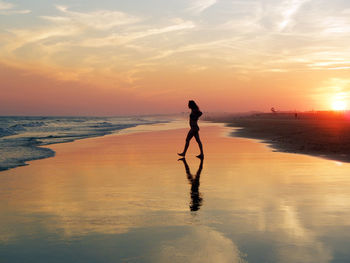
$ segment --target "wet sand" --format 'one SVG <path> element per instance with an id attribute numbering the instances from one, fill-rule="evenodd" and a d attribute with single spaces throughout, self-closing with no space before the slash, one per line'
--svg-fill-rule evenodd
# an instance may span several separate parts
<path id="1" fill-rule="evenodd" d="M 283 152 L 307 154 L 346 162 L 350 162 L 350 120 L 349 116 L 335 113 L 298 113 L 296 117 L 294 113 L 286 114 L 257 114 L 246 116 L 217 116 L 207 119 L 217 122 L 222 122 L 231 127 L 240 127 L 241 129 L 236 130 L 233 135 L 241 137 L 258 139 L 263 141 L 276 150 Z"/>
<path id="2" fill-rule="evenodd" d="M 197 187 L 191 184 L 182 161 L 178 161 L 176 153 L 182 149 L 187 130 L 184 125 L 167 124 L 150 127 L 138 127 L 119 135 L 111 135 L 51 146 L 56 153 L 54 158 L 32 161 L 29 165 L 0 173 L 0 259 L 4 262 L 75 262 L 231 262 L 341 262 L 350 256 L 348 242 L 350 235 L 349 221 L 350 213 L 350 165 L 308 156 L 273 152 L 265 145 L 249 139 L 229 137 L 232 129 L 219 124 L 201 125 L 200 133 L 206 154 Z M 187 161 L 192 175 L 196 174 L 200 165 L 197 146 L 193 140 L 188 153 Z M 191 211 L 192 202 L 197 202 L 197 211 Z"/>

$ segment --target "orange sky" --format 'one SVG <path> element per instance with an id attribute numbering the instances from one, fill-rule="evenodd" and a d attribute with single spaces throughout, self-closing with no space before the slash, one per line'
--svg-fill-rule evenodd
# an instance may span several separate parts
<path id="1" fill-rule="evenodd" d="M 204 111 L 244 111 L 257 110 L 268 111 L 272 106 L 280 110 L 328 110 L 337 102 L 348 107 L 350 94 L 350 4 L 343 1 L 307 0 L 251 0 L 247 1 L 229 0 L 207 0 L 171 1 L 167 4 L 154 0 L 147 4 L 134 0 L 128 2 L 103 0 L 98 3 L 91 1 L 60 1 L 59 5 L 53 0 L 32 4 L 22 0 L 8 2 L 0 0 L 0 92 L 0 115 L 100 115 L 170 113 L 185 111 L 188 99 L 195 99 Z"/>

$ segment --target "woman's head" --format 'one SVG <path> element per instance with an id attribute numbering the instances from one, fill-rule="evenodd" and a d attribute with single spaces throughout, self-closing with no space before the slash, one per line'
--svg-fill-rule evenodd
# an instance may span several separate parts
<path id="1" fill-rule="evenodd" d="M 199 110 L 199 108 L 196 103 L 192 100 L 191 99 L 188 103 L 188 107 L 193 110 Z"/>

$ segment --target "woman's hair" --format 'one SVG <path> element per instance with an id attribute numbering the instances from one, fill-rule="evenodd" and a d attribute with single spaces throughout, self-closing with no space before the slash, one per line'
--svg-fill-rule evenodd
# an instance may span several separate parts
<path id="1" fill-rule="evenodd" d="M 199 108 L 197 104 L 192 100 L 189 100 L 188 105 L 189 108 L 193 110 L 199 110 Z"/>

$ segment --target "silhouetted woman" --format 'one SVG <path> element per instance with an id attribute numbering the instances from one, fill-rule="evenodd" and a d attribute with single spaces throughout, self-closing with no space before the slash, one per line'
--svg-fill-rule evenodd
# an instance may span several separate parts
<path id="1" fill-rule="evenodd" d="M 188 106 L 191 110 L 189 125 L 190 123 L 190 130 L 187 135 L 184 149 L 182 153 L 178 153 L 178 155 L 183 156 L 185 156 L 191 139 L 193 138 L 194 136 L 198 144 L 200 150 L 200 154 L 196 157 L 200 158 L 204 158 L 204 156 L 202 144 L 199 135 L 199 131 L 198 120 L 202 113 L 196 103 L 192 100 L 190 100 L 188 104 Z"/>

